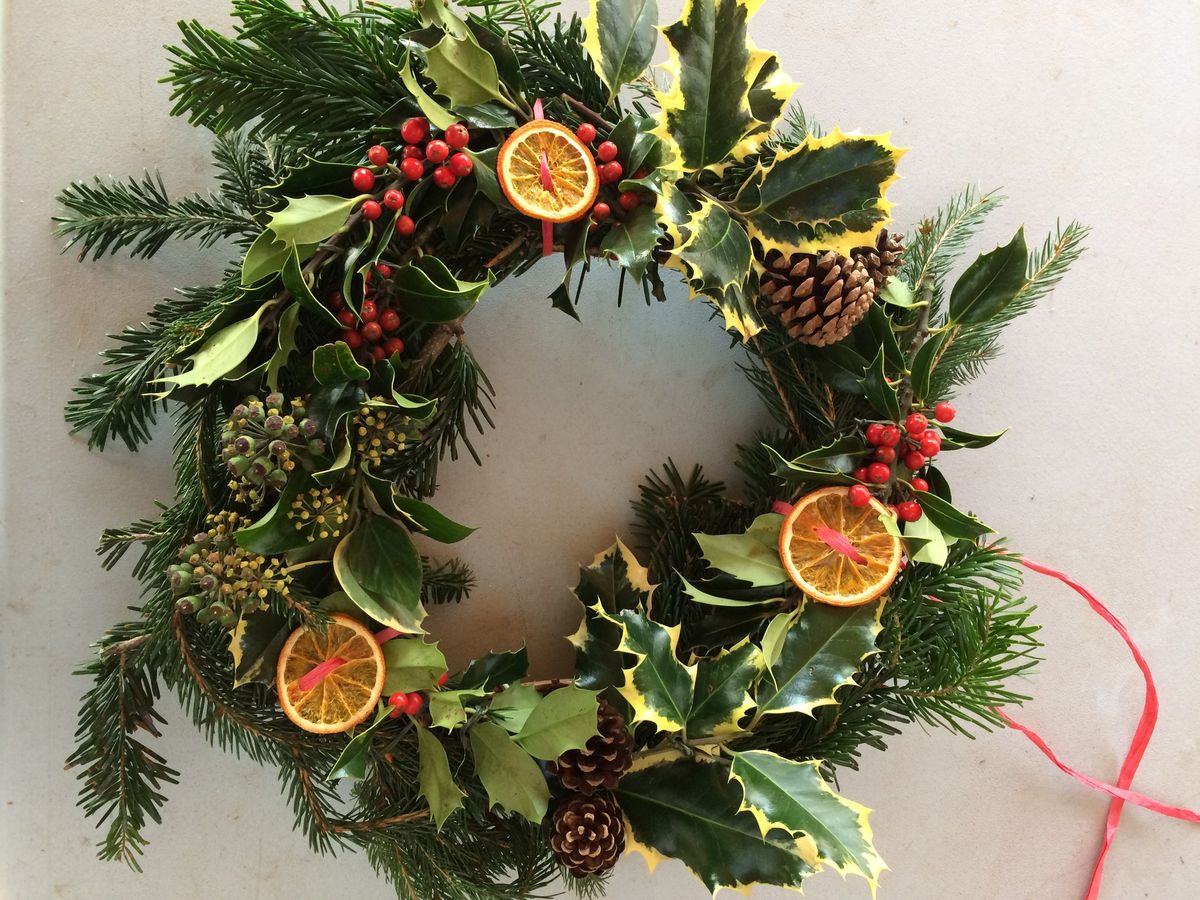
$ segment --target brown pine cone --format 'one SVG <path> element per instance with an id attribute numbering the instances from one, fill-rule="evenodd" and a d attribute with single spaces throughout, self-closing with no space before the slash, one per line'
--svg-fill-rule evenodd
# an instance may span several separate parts
<path id="1" fill-rule="evenodd" d="M 633 738 L 621 713 L 607 701 L 601 698 L 598 709 L 598 734 L 589 739 L 585 748 L 567 751 L 551 767 L 567 790 L 587 794 L 614 789 L 621 776 L 632 764 Z"/>
<path id="2" fill-rule="evenodd" d="M 565 797 L 555 809 L 551 826 L 550 843 L 556 857 L 575 877 L 580 878 L 606 871 L 615 865 L 625 846 L 624 823 L 619 805 L 610 793 L 603 792 L 590 796 L 575 793 Z"/>
<path id="3" fill-rule="evenodd" d="M 853 250 L 851 256 L 862 261 L 875 285 L 877 294 L 883 288 L 887 280 L 899 270 L 905 248 L 903 234 L 889 234 L 888 229 L 882 229 L 874 246 L 861 247 Z"/>
<path id="4" fill-rule="evenodd" d="M 791 337 L 800 342 L 824 347 L 841 340 L 865 317 L 875 296 L 876 287 L 863 260 L 844 257 L 831 250 L 821 254 L 794 253 L 788 256 L 773 248 L 762 261 L 763 273 L 760 279 L 760 291 L 774 313 L 779 316 Z"/>

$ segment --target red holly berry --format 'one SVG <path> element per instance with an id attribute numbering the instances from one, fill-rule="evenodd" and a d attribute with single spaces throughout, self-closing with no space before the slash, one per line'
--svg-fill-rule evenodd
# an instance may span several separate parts
<path id="1" fill-rule="evenodd" d="M 429 123 L 424 117 L 414 117 L 405 120 L 400 129 L 402 138 L 409 144 L 415 144 L 420 143 L 428 138 L 429 130 Z"/>
<path id="2" fill-rule="evenodd" d="M 888 425 L 881 429 L 879 443 L 881 446 L 894 447 L 899 443 L 901 437 L 899 429 L 893 425 Z"/>
<path id="3" fill-rule="evenodd" d="M 400 326 L 401 322 L 398 313 L 393 309 L 387 309 L 382 312 L 378 319 L 379 323 L 385 332 L 395 332 Z"/>
<path id="4" fill-rule="evenodd" d="M 464 148 L 469 145 L 470 133 L 466 126 L 460 123 L 457 123 L 450 126 L 445 130 L 444 137 L 446 142 L 451 148 L 458 149 Z"/>
<path id="5" fill-rule="evenodd" d="M 396 218 L 395 230 L 398 235 L 405 236 L 409 236 L 413 234 L 415 230 L 415 222 L 410 216 L 402 215 Z"/>
<path id="6" fill-rule="evenodd" d="M 411 159 L 424 160 L 425 156 L 424 146 L 409 145 L 404 148 L 402 159 Z"/>
<path id="7" fill-rule="evenodd" d="M 873 462 L 867 468 L 867 481 L 877 484 L 881 484 L 885 483 L 889 480 L 891 473 L 889 466 L 881 462 Z"/>
<path id="8" fill-rule="evenodd" d="M 387 700 L 387 705 L 394 707 L 403 707 L 406 703 L 408 698 L 408 694 L 404 692 L 395 692 L 390 695 Z"/>
<path id="9" fill-rule="evenodd" d="M 902 521 L 909 522 L 914 522 L 921 518 L 922 514 L 922 509 L 919 503 L 913 500 L 909 500 L 899 503 L 896 510 L 899 517 Z"/>
<path id="10" fill-rule="evenodd" d="M 387 358 L 388 355 L 384 346 L 378 344 L 371 348 L 370 354 L 375 361 L 381 361 Z"/>
<path id="11" fill-rule="evenodd" d="M 861 484 L 849 487 L 848 498 L 851 504 L 856 507 L 863 507 L 868 505 L 871 499 L 871 494 L 868 488 Z"/>
<path id="12" fill-rule="evenodd" d="M 412 181 L 420 180 L 424 174 L 424 165 L 421 159 L 414 158 L 410 157 L 403 160 L 400 166 L 401 171 L 407 180 Z"/>
<path id="13" fill-rule="evenodd" d="M 615 160 L 619 152 L 617 145 L 611 141 L 603 141 L 597 148 L 596 155 L 600 161 L 606 163 Z"/>
<path id="14" fill-rule="evenodd" d="M 404 708 L 405 714 L 412 716 L 420 712 L 424 705 L 424 699 L 422 695 L 414 692 L 408 695 Z"/>
<path id="15" fill-rule="evenodd" d="M 576 135 L 584 144 L 589 144 L 596 139 L 597 131 L 594 125 L 585 122 L 579 125 L 576 131 Z"/>
<path id="16" fill-rule="evenodd" d="M 393 271 L 390 265 L 383 263 L 379 263 L 374 266 L 374 272 L 382 279 L 387 279 L 391 277 L 393 273 Z"/>
<path id="17" fill-rule="evenodd" d="M 926 429 L 928 425 L 928 420 L 924 415 L 914 412 L 907 417 L 905 421 L 905 428 L 909 435 L 915 437 L 919 437 Z"/>
<path id="18" fill-rule="evenodd" d="M 885 463 L 891 463 L 895 461 L 896 457 L 896 451 L 893 447 L 881 446 L 875 450 L 875 458 L 879 461 Z"/>
<path id="19" fill-rule="evenodd" d="M 884 426 L 880 423 L 875 422 L 869 424 L 866 429 L 865 434 L 867 443 L 873 446 L 879 446 L 881 436 Z"/>
<path id="20" fill-rule="evenodd" d="M 374 145 L 368 149 L 367 156 L 372 165 L 380 167 L 385 166 L 389 160 L 389 152 L 383 145 Z"/>
<path id="21" fill-rule="evenodd" d="M 380 218 L 383 210 L 380 204 L 374 200 L 367 200 L 362 205 L 361 209 L 363 218 L 369 221 L 374 221 Z"/>
<path id="22" fill-rule="evenodd" d="M 331 308 L 338 311 L 344 307 L 344 299 L 341 292 L 338 289 L 331 292 L 328 299 Z"/>
<path id="23" fill-rule="evenodd" d="M 924 478 L 914 477 L 911 481 L 911 485 L 914 491 L 925 492 L 929 491 L 929 484 Z"/>
<path id="24" fill-rule="evenodd" d="M 935 418 L 940 422 L 947 423 L 953 420 L 956 414 L 955 407 L 948 402 L 943 401 L 936 404 L 935 409 Z"/>
<path id="25" fill-rule="evenodd" d="M 352 186 L 358 191 L 363 193 L 371 191 L 374 188 L 376 179 L 374 174 L 368 169 L 364 167 L 359 167 L 352 172 L 351 179 Z"/>
<path id="26" fill-rule="evenodd" d="M 921 469 L 925 463 L 925 458 L 923 454 L 916 450 L 911 450 L 905 454 L 903 459 L 904 465 L 911 470 L 915 471 Z"/>
<path id="27" fill-rule="evenodd" d="M 447 166 L 452 173 L 458 177 L 465 177 L 470 174 L 473 168 L 473 162 L 470 156 L 465 153 L 459 152 L 450 157 Z"/>
<path id="28" fill-rule="evenodd" d="M 615 183 L 621 180 L 624 171 L 621 163 L 614 161 L 609 161 L 600 166 L 599 173 L 600 179 L 602 183 Z"/>
<path id="29" fill-rule="evenodd" d="M 353 328 L 357 326 L 357 318 L 354 313 L 354 312 L 348 309 L 344 309 L 337 314 L 337 318 L 340 323 L 347 328 Z"/>
<path id="30" fill-rule="evenodd" d="M 454 186 L 457 181 L 457 177 L 449 168 L 442 166 L 434 170 L 433 175 L 434 182 L 440 189 L 448 189 Z"/>
<path id="31" fill-rule="evenodd" d="M 388 189 L 383 196 L 383 205 L 390 210 L 399 210 L 403 206 L 405 198 L 403 193 L 396 189 Z"/>
<path id="32" fill-rule="evenodd" d="M 628 212 L 637 208 L 641 202 L 639 195 L 633 191 L 626 191 L 619 194 L 618 201 L 623 210 Z"/>
<path id="33" fill-rule="evenodd" d="M 592 209 L 592 216 L 597 220 L 602 220 L 608 218 L 611 214 L 611 209 L 608 203 L 602 202 L 597 202 Z"/>
<path id="34" fill-rule="evenodd" d="M 867 468 L 865 466 L 857 468 L 851 473 L 853 478 L 859 481 L 866 481 L 868 476 Z"/>
<path id="35" fill-rule="evenodd" d="M 365 322 L 361 329 L 361 334 L 364 340 L 372 344 L 377 343 L 382 339 L 383 332 L 379 323 L 375 321 Z"/>
<path id="36" fill-rule="evenodd" d="M 378 311 L 376 303 L 370 299 L 365 299 L 362 304 L 360 310 L 360 317 L 363 322 L 373 322 L 377 319 Z"/>
<path id="37" fill-rule="evenodd" d="M 426 159 L 436 164 L 440 164 L 446 160 L 450 153 L 449 145 L 443 140 L 436 139 L 428 142 L 425 148 L 425 153 Z"/>
<path id="38" fill-rule="evenodd" d="M 934 457 L 940 452 L 941 446 L 941 441 L 939 436 L 935 432 L 927 431 L 920 441 L 920 452 L 925 456 L 930 458 Z"/>
<path id="39" fill-rule="evenodd" d="M 444 687 L 447 683 L 449 679 L 449 672 L 444 672 L 439 677 L 437 683 L 439 687 Z"/>
<path id="40" fill-rule="evenodd" d="M 395 354 L 403 352 L 405 346 L 403 340 L 395 337 L 391 337 L 383 344 L 383 348 L 389 357 Z"/>
<path id="41" fill-rule="evenodd" d="M 362 337 L 357 330 L 351 329 L 347 329 L 342 332 L 342 341 L 352 350 L 356 350 L 362 346 Z"/>

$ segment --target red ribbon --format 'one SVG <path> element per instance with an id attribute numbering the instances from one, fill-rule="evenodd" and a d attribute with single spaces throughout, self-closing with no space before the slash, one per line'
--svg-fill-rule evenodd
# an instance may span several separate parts
<path id="1" fill-rule="evenodd" d="M 1083 597 L 1097 614 L 1112 626 L 1125 642 L 1144 678 L 1146 689 L 1142 713 L 1115 786 L 1088 776 L 1062 763 L 1046 743 L 1036 732 L 1012 719 L 1001 710 L 995 710 L 1010 727 L 1026 735 L 1043 754 L 1062 771 L 1086 786 L 1111 796 L 1107 817 L 1104 836 L 1095 864 L 1085 900 L 1095 900 L 1099 895 L 1105 859 L 1117 832 L 1124 806 L 1127 801 L 1167 816 L 1200 823 L 1200 814 L 1193 811 L 1160 803 L 1129 789 L 1153 733 L 1159 710 L 1157 691 L 1149 665 L 1124 625 L 1099 600 L 1080 584 L 1064 574 L 1019 556 L 1022 564 L 1033 571 L 1057 579 Z"/>

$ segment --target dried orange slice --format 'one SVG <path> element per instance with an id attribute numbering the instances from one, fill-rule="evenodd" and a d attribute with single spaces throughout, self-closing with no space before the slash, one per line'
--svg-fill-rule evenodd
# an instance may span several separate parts
<path id="1" fill-rule="evenodd" d="M 277 667 L 277 690 L 282 709 L 291 721 L 304 730 L 316 733 L 336 733 L 346 731 L 365 720 L 374 711 L 383 691 L 385 675 L 385 662 L 381 648 L 368 628 L 345 614 L 332 614 L 325 631 L 303 625 L 291 634 L 281 649 Z"/>
<path id="2" fill-rule="evenodd" d="M 497 158 L 497 173 L 500 184 L 510 203 L 523 214 L 550 222 L 568 222 L 584 216 L 595 202 L 599 188 L 599 178 L 596 164 L 589 150 L 572 131 L 559 123 L 545 120 L 536 120 L 519 127 L 501 146 Z"/>
<path id="3" fill-rule="evenodd" d="M 792 581 L 807 595 L 818 601 L 839 606 L 856 606 L 875 600 L 889 588 L 899 572 L 902 550 L 900 539 L 887 531 L 881 517 L 891 514 L 885 505 L 873 498 L 866 507 L 853 507 L 845 487 L 828 487 L 805 495 L 795 505 L 783 524 L 779 539 L 780 560 Z"/>

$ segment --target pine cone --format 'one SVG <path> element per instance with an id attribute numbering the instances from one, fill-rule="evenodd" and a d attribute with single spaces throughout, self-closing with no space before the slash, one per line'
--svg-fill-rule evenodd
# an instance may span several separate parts
<path id="1" fill-rule="evenodd" d="M 848 259 L 831 250 L 820 255 L 799 253 L 786 256 L 778 250 L 771 250 L 762 262 L 764 270 L 760 280 L 760 290 L 773 312 L 780 317 L 790 336 L 803 343 L 824 346 L 840 341 L 866 316 L 877 289 L 864 262 L 856 258 Z"/>
<path id="2" fill-rule="evenodd" d="M 551 828 L 550 843 L 556 857 L 577 879 L 612 869 L 625 847 L 624 824 L 620 807 L 611 794 L 604 792 L 591 796 L 572 794 L 564 798 L 554 812 Z"/>
<path id="3" fill-rule="evenodd" d="M 584 749 L 566 751 L 552 766 L 562 784 L 567 790 L 592 795 L 601 790 L 611 790 L 615 788 L 620 777 L 632 764 L 633 738 L 621 713 L 610 703 L 601 698 L 598 709 L 598 734 L 591 738 Z"/>
<path id="4" fill-rule="evenodd" d="M 882 289 L 888 278 L 898 271 L 905 248 L 903 242 L 904 234 L 889 234 L 888 229 L 882 229 L 874 246 L 856 248 L 851 252 L 852 257 L 863 262 L 875 285 L 877 294 Z"/>

